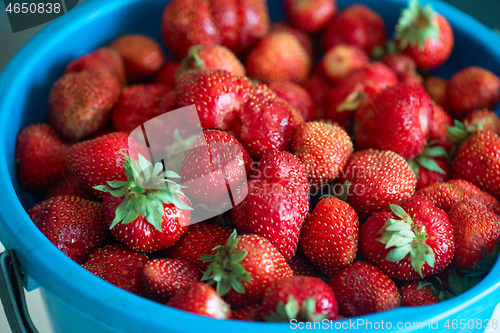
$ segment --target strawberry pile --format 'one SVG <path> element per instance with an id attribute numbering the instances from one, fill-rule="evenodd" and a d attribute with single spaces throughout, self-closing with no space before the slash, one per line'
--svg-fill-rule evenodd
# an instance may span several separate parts
<path id="1" fill-rule="evenodd" d="M 15 155 L 19 184 L 41 200 L 27 212 L 37 227 L 57 248 L 90 272 L 125 290 L 172 307 L 213 318 L 276 322 L 333 320 L 384 311 L 398 307 L 434 304 L 472 287 L 487 274 L 497 259 L 500 227 L 500 119 L 493 111 L 500 100 L 500 77 L 487 69 L 469 65 L 445 79 L 431 74 L 449 58 L 454 44 L 453 31 L 445 17 L 414 0 L 403 10 L 393 33 L 389 33 L 383 19 L 367 6 L 355 4 L 339 10 L 335 0 L 283 0 L 287 22 L 270 23 L 266 0 L 241 1 L 171 0 L 162 12 L 161 43 L 143 34 L 125 34 L 103 46 L 70 62 L 50 90 L 46 122 L 27 126 L 18 134 Z M 187 137 L 183 125 L 193 119 L 173 119 L 175 131 L 153 128 L 156 134 L 176 138 L 172 144 L 186 154 L 154 161 L 166 148 L 135 140 L 131 133 L 152 119 L 194 104 L 202 130 L 196 137 Z M 194 217 L 199 208 L 219 213 L 200 221 Z M 220 205 L 229 192 L 228 209 Z"/>

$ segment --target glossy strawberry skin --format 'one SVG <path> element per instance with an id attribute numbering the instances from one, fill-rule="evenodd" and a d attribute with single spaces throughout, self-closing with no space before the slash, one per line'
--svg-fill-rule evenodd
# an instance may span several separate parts
<path id="1" fill-rule="evenodd" d="M 427 238 L 424 242 L 433 250 L 435 263 L 433 268 L 425 262 L 422 268 L 422 273 L 424 277 L 438 272 L 442 270 L 451 263 L 453 257 L 455 244 L 453 232 L 453 228 L 445 212 L 433 205 L 429 199 L 421 196 L 414 196 L 399 203 L 399 206 L 403 208 L 413 220 L 415 227 L 424 228 Z M 388 219 L 398 219 L 391 210 L 388 208 L 380 212 L 375 213 L 366 220 L 361 229 L 359 243 L 361 253 L 364 259 L 381 269 L 386 274 L 390 277 L 399 280 L 410 281 L 422 278 L 417 271 L 411 266 L 409 255 L 406 255 L 400 262 L 392 262 L 385 259 L 392 247 L 386 249 L 385 244 L 377 240 L 380 235 L 380 231 Z"/>
<path id="2" fill-rule="evenodd" d="M 315 0 L 311 1 L 295 0 L 285 0 L 283 3 L 286 15 L 291 24 L 303 31 L 310 32 L 318 32 L 324 29 L 329 22 L 333 19 L 337 11 L 337 5 L 336 0 Z"/>
<path id="3" fill-rule="evenodd" d="M 408 282 L 399 287 L 401 298 L 401 306 L 419 306 L 435 304 L 439 302 L 439 298 L 436 294 L 435 290 L 429 282 Z"/>
<path id="4" fill-rule="evenodd" d="M 451 172 L 451 164 L 448 160 L 443 157 L 431 157 L 436 163 L 444 172 L 444 174 L 439 172 L 430 170 L 421 166 L 419 168 L 418 173 L 416 177 L 417 181 L 415 190 L 417 191 L 422 188 L 434 183 L 441 183 L 446 181 L 450 178 Z"/>
<path id="5" fill-rule="evenodd" d="M 243 65 L 233 52 L 226 47 L 218 44 L 204 43 L 192 47 L 189 51 L 188 56 L 183 59 L 181 63 L 181 67 L 177 73 L 179 76 L 183 72 L 190 69 L 203 69 L 224 70 L 236 76 L 245 76 L 246 72 Z"/>
<path id="6" fill-rule="evenodd" d="M 433 141 L 437 142 L 447 150 L 452 147 L 450 143 L 447 139 L 447 127 L 453 127 L 453 119 L 443 108 L 433 101 L 432 104 L 432 119 L 429 124 L 429 142 Z"/>
<path id="7" fill-rule="evenodd" d="M 314 104 L 312 98 L 307 91 L 302 87 L 290 81 L 274 81 L 269 84 L 269 88 L 276 93 L 278 97 L 286 101 L 291 105 L 300 111 L 305 121 L 313 121 L 316 117 L 314 110 Z"/>
<path id="8" fill-rule="evenodd" d="M 323 56 L 320 63 L 320 67 L 323 74 L 328 80 L 334 84 L 351 73 L 368 65 L 370 61 L 369 55 L 362 49 L 354 45 L 340 44 L 339 45 L 335 45 L 328 49 Z"/>
<path id="9" fill-rule="evenodd" d="M 488 109 L 479 109 L 471 112 L 464 117 L 463 122 L 465 126 L 471 126 L 474 128 L 478 128 L 480 123 L 483 130 L 487 130 L 491 131 L 497 135 L 500 135 L 500 118 L 495 112 Z"/>

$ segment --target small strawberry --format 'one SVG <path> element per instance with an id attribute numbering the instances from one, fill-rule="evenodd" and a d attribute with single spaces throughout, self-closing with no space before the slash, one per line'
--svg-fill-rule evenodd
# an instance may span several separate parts
<path id="1" fill-rule="evenodd" d="M 311 58 L 314 58 L 315 53 L 314 50 L 314 42 L 312 36 L 304 31 L 293 26 L 283 21 L 278 21 L 280 22 L 273 23 L 272 27 L 271 32 L 278 31 L 282 31 L 290 33 L 296 37 L 300 43 L 304 48 Z"/>
<path id="2" fill-rule="evenodd" d="M 105 217 L 110 225 L 111 232 L 116 239 L 137 250 L 149 252 L 166 248 L 174 244 L 187 230 L 190 220 L 192 208 L 188 204 L 187 200 L 180 187 L 170 178 L 180 178 L 174 171 L 163 171 L 163 163 L 157 162 L 154 166 L 140 154 L 137 161 L 133 160 L 126 154 L 123 163 L 126 180 L 107 181 L 107 185 L 97 185 L 94 189 L 104 192 L 103 202 Z"/>
<path id="3" fill-rule="evenodd" d="M 429 199 L 421 196 L 414 196 L 399 203 L 399 205 L 392 204 L 384 210 L 373 214 L 366 220 L 361 229 L 359 243 L 361 253 L 364 259 L 378 267 L 391 278 L 400 280 L 411 281 L 437 273 L 450 264 L 454 253 L 454 238 L 452 226 L 445 212 L 433 205 Z"/>
<path id="4" fill-rule="evenodd" d="M 230 319 L 232 315 L 231 309 L 227 303 L 223 301 L 213 288 L 204 283 L 199 282 L 197 283 L 193 283 L 177 292 L 167 303 L 166 305 L 179 309 L 196 314 L 217 319 Z"/>
<path id="5" fill-rule="evenodd" d="M 388 67 L 397 74 L 397 76 L 401 79 L 402 76 L 415 73 L 417 70 L 416 64 L 411 57 L 401 53 L 389 53 L 384 55 L 380 61 Z"/>
<path id="6" fill-rule="evenodd" d="M 309 33 L 319 32 L 324 29 L 329 22 L 333 19 L 337 11 L 337 4 L 336 0 L 315 0 L 311 1 L 297 0 L 284 0 L 283 3 L 286 17 L 290 21 L 292 25 L 300 29 Z"/>
<path id="7" fill-rule="evenodd" d="M 163 258 L 159 259 L 153 259 L 147 262 L 142 270 L 141 283 L 141 295 L 148 298 L 161 303 L 165 303 L 177 292 L 190 284 L 198 282 L 202 278 L 202 273 L 197 266 L 184 260 L 174 259 L 168 259 Z"/>
<path id="8" fill-rule="evenodd" d="M 448 80 L 443 78 L 431 75 L 424 78 L 423 85 L 424 88 L 431 99 L 445 111 L 448 112 L 451 108 L 447 93 L 448 84 Z"/>
<path id="9" fill-rule="evenodd" d="M 410 0 L 407 8 L 403 10 L 396 26 L 395 36 L 397 45 L 401 51 L 411 57 L 416 63 L 418 68 L 430 70 L 436 68 L 442 64 L 450 57 L 454 44 L 454 38 L 452 29 L 446 18 L 442 15 L 434 11 L 430 5 L 421 5 L 418 0 Z"/>
<path id="10" fill-rule="evenodd" d="M 340 11 L 329 25 L 325 29 L 322 33 L 321 40 L 322 47 L 326 50 L 335 45 L 344 44 L 355 45 L 363 49 L 370 55 L 375 46 L 382 45 L 387 39 L 387 33 L 385 23 L 383 19 L 379 14 L 362 4 L 354 4 L 346 7 Z"/>
<path id="11" fill-rule="evenodd" d="M 435 304 L 440 301 L 440 294 L 431 282 L 426 281 L 422 280 L 423 281 L 408 282 L 404 283 L 399 289 L 401 297 L 401 306 L 419 306 Z"/>
<path id="12" fill-rule="evenodd" d="M 263 298 L 261 310 L 261 315 L 265 321 L 272 322 L 285 322 L 289 323 L 292 320 L 312 322 L 320 322 L 326 319 L 331 320 L 336 319 L 338 310 L 336 298 L 328 284 L 319 279 L 314 277 L 296 275 L 294 276 L 286 277 L 273 281 L 268 287 Z"/>
<path id="13" fill-rule="evenodd" d="M 61 251 L 77 263 L 82 264 L 87 258 L 91 252 L 104 245 L 109 239 L 109 231 L 104 219 L 103 208 L 102 204 L 77 197 L 71 196 L 61 196 L 48 199 L 42 202 L 38 209 L 38 215 L 34 210 L 30 214 L 39 230 Z"/>
<path id="14" fill-rule="evenodd" d="M 358 69 L 365 67 L 370 61 L 368 54 L 361 48 L 353 45 L 343 44 L 339 44 L 333 46 L 326 51 L 323 56 L 320 63 L 322 73 L 331 83 L 336 83 L 341 79 Z"/>
<path id="15" fill-rule="evenodd" d="M 231 319 L 235 320 L 246 321 L 260 321 L 260 314 L 261 304 L 254 304 L 233 310 Z"/>
<path id="16" fill-rule="evenodd" d="M 429 124 L 429 136 L 428 138 L 429 142 L 435 142 L 443 147 L 447 150 L 451 149 L 451 145 L 447 138 L 448 134 L 448 127 L 453 126 L 453 121 L 451 116 L 440 106 L 436 102 L 432 101 L 432 119 Z"/>
<path id="17" fill-rule="evenodd" d="M 67 195 L 76 196 L 85 199 L 91 200 L 95 198 L 86 188 L 84 188 L 77 176 L 69 175 L 60 179 L 56 182 L 49 186 L 45 192 L 45 198 L 47 199 L 53 197 Z"/>
<path id="18" fill-rule="evenodd" d="M 426 144 L 429 131 L 429 124 L 432 118 L 432 108 L 431 101 L 421 85 L 410 85 L 401 83 L 385 89 L 378 94 L 356 111 L 355 116 L 354 131 L 357 145 L 362 149 L 370 148 L 384 150 L 391 150 L 399 154 L 406 159 L 413 158 L 422 152 Z"/>
<path id="19" fill-rule="evenodd" d="M 306 89 L 290 81 L 273 81 L 268 85 L 271 90 L 276 93 L 277 97 L 281 98 L 300 111 L 305 121 L 313 121 L 316 117 L 314 110 L 314 104 L 312 98 L 309 94 Z"/>
<path id="20" fill-rule="evenodd" d="M 479 129 L 480 127 L 484 130 L 488 130 L 491 131 L 497 135 L 500 135 L 500 117 L 494 112 L 490 110 L 486 109 L 479 109 L 471 112 L 464 117 L 462 121 L 463 121 L 464 126 L 469 127 L 473 129 Z"/>
<path id="21" fill-rule="evenodd" d="M 345 317 L 352 317 L 390 310 L 400 306 L 400 295 L 397 286 L 389 277 L 376 267 L 366 262 L 360 261 L 356 261 L 339 272 L 334 274 L 329 283 L 337 299 L 339 314 Z"/>
<path id="22" fill-rule="evenodd" d="M 324 117 L 325 109 L 325 101 L 329 94 L 328 92 L 332 85 L 328 81 L 318 74 L 314 74 L 309 77 L 302 85 L 311 97 L 314 105 L 314 119 L 311 120 L 306 118 L 305 121 L 311 121 L 315 119 L 321 119 Z"/>
<path id="23" fill-rule="evenodd" d="M 176 75 L 181 75 L 184 71 L 191 69 L 201 69 L 224 70 L 236 76 L 245 76 L 246 73 L 245 68 L 241 62 L 231 50 L 224 46 L 216 44 L 205 44 L 207 43 L 193 46 L 188 50 L 188 55 L 181 61 L 181 65 Z"/>
<path id="24" fill-rule="evenodd" d="M 488 210 L 486 206 L 472 198 L 458 203 L 451 208 L 448 214 L 449 219 L 452 225 L 455 239 L 455 254 L 453 260 L 455 267 L 462 270 L 470 270 L 479 269 L 477 262 L 483 258 L 483 251 L 490 253 L 500 238 L 500 217 Z"/>
<path id="25" fill-rule="evenodd" d="M 298 250 L 292 259 L 289 260 L 288 263 L 294 275 L 299 275 L 316 277 L 321 279 L 325 279 L 326 275 L 320 270 L 307 258 L 303 252 Z M 309 217 L 306 217 L 306 221 L 307 219 Z"/>
<path id="26" fill-rule="evenodd" d="M 238 236 L 234 230 L 225 245 L 216 247 L 217 253 L 214 255 L 207 255 L 201 258 L 204 261 L 211 262 L 201 281 L 207 281 L 208 285 L 216 283 L 217 293 L 223 297 L 231 305 L 237 307 L 241 307 L 257 303 L 261 301 L 268 286 L 275 280 L 292 275 L 292 271 L 283 257 L 270 242 L 261 236 L 253 235 L 246 235 Z"/>
<path id="27" fill-rule="evenodd" d="M 15 155 L 15 163 L 18 181 L 23 188 L 29 191 L 38 192 L 46 189 L 69 173 L 69 169 L 66 157 L 70 149 L 72 144 L 66 140 L 60 137 L 54 128 L 48 124 L 43 123 L 29 125 L 22 129 L 17 136 L 16 140 Z"/>
<path id="28" fill-rule="evenodd" d="M 358 217 L 353 208 L 346 203 L 332 196 L 320 200 L 309 217 L 305 220 L 300 236 L 300 246 L 309 260 L 329 276 L 347 266 L 354 261 L 358 247 L 358 240 L 359 224 Z"/>
<path id="29" fill-rule="evenodd" d="M 417 190 L 433 183 L 446 181 L 450 178 L 451 172 L 451 164 L 448 159 L 448 155 L 445 149 L 441 146 L 428 145 L 419 156 L 408 161 L 409 164 L 416 176 L 417 181 L 416 186 L 416 190 Z"/>
<path id="30" fill-rule="evenodd" d="M 139 295 L 141 291 L 141 276 L 144 266 L 149 260 L 148 256 L 141 252 L 133 250 L 122 244 L 110 244 L 102 247 L 91 253 L 88 259 L 82 266 L 92 273 L 110 283 L 120 288 Z"/>
<path id="31" fill-rule="evenodd" d="M 158 72 L 162 67 L 165 61 L 165 56 L 160 44 L 155 40 L 147 35 L 130 33 L 121 35 L 110 43 L 110 46 L 116 50 L 120 55 L 123 60 L 128 83 L 135 83 L 150 81 Z"/>
<path id="32" fill-rule="evenodd" d="M 391 151 L 379 151 L 370 149 L 356 152 L 352 154 L 344 168 L 340 182 L 343 183 L 346 181 L 350 183 L 350 194 L 347 199 L 347 203 L 352 206 L 360 218 L 366 218 L 374 212 L 381 210 L 391 203 L 397 203 L 402 200 L 411 197 L 415 191 L 416 181 L 415 175 L 405 160 L 399 155 Z"/>
<path id="33" fill-rule="evenodd" d="M 339 126 L 331 124 L 316 122 L 307 122 L 297 129 L 293 141 L 292 147 L 294 154 L 302 163 L 305 167 L 310 185 L 318 188 L 339 177 L 349 157 L 353 151 L 353 145 L 351 140 L 347 133 Z"/>
<path id="34" fill-rule="evenodd" d="M 162 67 L 158 72 L 156 76 L 153 81 L 153 83 L 162 84 L 167 86 L 171 89 L 175 88 L 175 83 L 177 75 L 177 71 L 179 70 L 180 66 L 180 62 L 174 61 L 170 61 L 166 60 Z"/>
<path id="35" fill-rule="evenodd" d="M 47 115 L 47 122 L 53 126 L 60 134 L 69 140 L 73 141 L 77 141 L 96 132 L 106 125 L 113 107 L 118 99 L 121 87 L 115 75 L 106 70 L 96 69 L 90 69 L 79 72 L 63 74 L 52 86 L 49 97 L 49 109 Z"/>

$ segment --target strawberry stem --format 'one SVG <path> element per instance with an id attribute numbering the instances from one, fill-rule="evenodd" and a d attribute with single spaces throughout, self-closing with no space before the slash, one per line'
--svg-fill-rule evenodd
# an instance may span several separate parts
<path id="1" fill-rule="evenodd" d="M 439 39 L 439 32 L 437 26 L 432 21 L 436 13 L 430 5 L 422 6 L 418 0 L 410 0 L 408 7 L 403 10 L 396 26 L 395 37 L 400 41 L 399 46 L 402 50 L 408 46 L 417 46 L 422 49 L 425 41 L 428 39 Z"/>

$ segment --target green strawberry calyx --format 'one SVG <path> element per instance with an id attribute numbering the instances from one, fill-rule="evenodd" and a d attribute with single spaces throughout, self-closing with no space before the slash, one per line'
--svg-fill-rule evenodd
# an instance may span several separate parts
<path id="1" fill-rule="evenodd" d="M 424 242 L 428 237 L 424 226 L 420 225 L 415 225 L 412 218 L 407 214 L 403 208 L 391 203 L 390 208 L 396 217 L 401 219 L 388 219 L 378 233 L 383 235 L 375 240 L 385 244 L 386 249 L 392 248 L 386 256 L 385 260 L 392 262 L 398 262 L 402 260 L 408 255 L 410 256 L 410 263 L 417 273 L 423 278 L 422 268 L 425 262 L 431 267 L 434 267 L 435 260 L 433 251 L 431 247 Z"/>
<path id="2" fill-rule="evenodd" d="M 405 49 L 408 45 L 413 46 L 417 46 L 422 49 L 426 40 L 429 39 L 440 39 L 438 27 L 433 23 L 433 19 L 437 14 L 430 5 L 421 5 L 418 0 L 410 0 L 408 7 L 403 10 L 402 11 L 396 26 L 395 35 L 396 39 L 400 41 L 398 46 L 402 49 Z"/>
<path id="3" fill-rule="evenodd" d="M 409 166 L 417 176 L 421 167 L 428 170 L 436 172 L 441 174 L 446 175 L 446 173 L 438 164 L 434 158 L 437 157 L 443 157 L 448 159 L 448 154 L 444 147 L 440 146 L 433 146 L 429 144 L 424 149 L 420 155 L 413 159 L 408 161 Z"/>
<path id="4" fill-rule="evenodd" d="M 164 212 L 163 204 L 174 204 L 177 208 L 187 210 L 193 210 L 190 206 L 180 199 L 183 198 L 188 200 L 182 191 L 183 186 L 178 184 L 170 178 L 181 178 L 178 174 L 172 171 L 164 171 L 162 162 L 158 162 L 153 166 L 151 162 L 141 155 L 138 155 L 138 161 L 133 160 L 129 156 L 122 152 L 126 159 L 122 162 L 127 181 L 108 181 L 106 185 L 93 186 L 100 191 L 109 193 L 115 197 L 119 198 L 123 197 L 123 200 L 117 208 L 115 213 L 115 217 L 110 226 L 110 230 L 119 223 L 127 224 L 142 216 L 159 231 L 162 231 L 161 223 Z"/>
<path id="5" fill-rule="evenodd" d="M 234 230 L 227 240 L 226 244 L 217 246 L 213 248 L 213 251 L 217 251 L 215 255 L 205 255 L 200 258 L 201 261 L 210 262 L 209 266 L 202 277 L 201 281 L 206 281 L 207 284 L 212 285 L 217 282 L 216 291 L 220 296 L 223 296 L 232 289 L 241 294 L 245 294 L 245 289 L 241 281 L 247 281 L 251 279 L 250 275 L 240 263 L 240 261 L 246 257 L 248 252 L 244 250 L 236 251 L 236 247 L 240 239 L 237 235 L 236 229 Z"/>
<path id="6" fill-rule="evenodd" d="M 327 319 L 327 315 L 323 314 L 318 314 L 316 311 L 316 300 L 312 297 L 308 297 L 304 300 L 300 306 L 298 302 L 290 295 L 286 304 L 282 300 L 277 304 L 276 311 L 264 318 L 268 322 L 289 322 L 294 319 L 296 319 L 302 322 L 320 322 L 325 319 Z"/>

